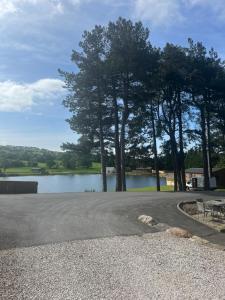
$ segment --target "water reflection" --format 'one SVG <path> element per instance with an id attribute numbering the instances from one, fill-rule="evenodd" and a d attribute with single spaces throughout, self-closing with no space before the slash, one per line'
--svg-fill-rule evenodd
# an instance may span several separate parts
<path id="1" fill-rule="evenodd" d="M 7 177 L 0 179 L 5 180 L 34 181 L 38 181 L 38 193 L 51 193 L 74 192 L 81 192 L 94 190 L 97 192 L 101 191 L 101 174 L 89 174 L 87 175 L 60 175 L 38 176 L 29 176 Z M 156 178 L 153 176 L 136 176 L 129 175 L 127 178 L 127 188 L 136 188 L 150 186 L 156 186 Z M 116 181 L 114 175 L 112 175 L 107 177 L 108 189 L 110 191 L 115 191 L 115 186 Z M 161 185 L 166 185 L 166 181 L 165 178 L 161 178 Z"/>

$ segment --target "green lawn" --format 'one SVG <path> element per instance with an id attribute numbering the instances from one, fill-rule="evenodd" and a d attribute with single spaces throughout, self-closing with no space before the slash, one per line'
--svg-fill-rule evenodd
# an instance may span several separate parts
<path id="1" fill-rule="evenodd" d="M 12 174 L 14 174 L 27 175 L 32 173 L 33 174 L 31 169 L 33 168 L 29 167 L 20 167 L 18 168 L 10 168 L 6 169 L 5 173 L 9 175 Z"/>
<path id="2" fill-rule="evenodd" d="M 156 191 L 156 187 L 144 187 L 142 188 L 131 188 L 127 190 L 130 192 L 145 192 Z M 173 186 L 161 186 L 161 191 L 172 191 L 174 190 Z M 225 192 L 225 189 L 217 189 L 214 191 L 221 192 Z"/>
<path id="3" fill-rule="evenodd" d="M 38 167 L 43 168 L 45 168 L 47 172 L 51 175 L 62 174 L 97 174 L 101 172 L 101 164 L 99 163 L 94 163 L 96 162 L 92 163 L 92 167 L 88 168 L 77 168 L 73 170 L 67 169 L 62 167 L 49 169 L 45 164 L 41 163 L 38 164 Z M 23 176 L 32 175 L 39 175 L 32 172 L 32 167 L 21 167 L 19 168 L 10 168 L 6 169 L 6 174 L 9 175 L 19 175 Z"/>
<path id="4" fill-rule="evenodd" d="M 130 192 L 145 192 L 156 191 L 156 187 L 144 187 L 142 188 L 131 188 L 127 190 Z M 175 190 L 173 188 L 173 186 L 161 186 L 161 191 L 171 191 Z"/>

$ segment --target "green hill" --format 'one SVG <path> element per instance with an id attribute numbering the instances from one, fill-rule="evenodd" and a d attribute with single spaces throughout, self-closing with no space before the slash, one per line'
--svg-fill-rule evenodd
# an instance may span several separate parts
<path id="1" fill-rule="evenodd" d="M 36 147 L 14 146 L 8 145 L 10 146 L 0 146 L 0 163 L 1 173 L 4 175 L 33 175 L 38 173 L 43 174 L 81 174 L 96 173 L 100 173 L 100 163 L 93 163 L 89 168 L 85 168 L 76 163 L 73 153 L 68 154 L 68 153 L 53 151 L 45 149 L 41 149 Z M 69 160 L 73 159 L 73 163 L 71 164 L 68 163 L 68 158 Z"/>

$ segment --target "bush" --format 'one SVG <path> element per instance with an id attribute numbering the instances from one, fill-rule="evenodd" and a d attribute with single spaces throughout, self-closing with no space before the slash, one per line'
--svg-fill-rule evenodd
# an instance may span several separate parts
<path id="1" fill-rule="evenodd" d="M 35 160 L 32 161 L 28 164 L 32 167 L 38 167 L 38 162 Z"/>
<path id="2" fill-rule="evenodd" d="M 77 165 L 77 163 L 73 153 L 67 152 L 63 154 L 62 160 L 63 166 L 68 169 L 75 169 Z"/>
<path id="3" fill-rule="evenodd" d="M 52 168 L 55 166 L 55 161 L 52 159 L 50 159 L 46 161 L 46 163 L 47 167 L 51 169 Z"/>
<path id="4" fill-rule="evenodd" d="M 13 168 L 25 167 L 25 163 L 23 161 L 19 160 L 4 160 L 0 162 L 0 166 L 2 169 Z"/>

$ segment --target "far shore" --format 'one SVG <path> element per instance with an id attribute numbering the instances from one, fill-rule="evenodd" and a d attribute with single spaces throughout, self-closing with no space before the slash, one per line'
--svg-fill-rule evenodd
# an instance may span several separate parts
<path id="1" fill-rule="evenodd" d="M 101 174 L 101 171 L 100 164 L 95 163 L 92 167 L 88 168 L 78 168 L 73 170 L 62 168 L 52 169 L 46 168 L 45 167 L 44 172 L 33 172 L 31 167 L 13 168 L 6 169 L 4 172 L 0 173 L 0 177 L 8 177 L 29 176 L 41 176 L 62 175 L 88 175 Z M 126 172 L 126 175 L 131 176 L 146 176 L 155 177 L 156 175 L 155 173 L 145 172 L 135 172 L 135 170 L 133 171 Z M 114 173 L 110 174 L 107 174 L 107 176 L 112 176 L 116 174 Z M 160 174 L 160 177 L 165 177 L 165 174 Z"/>
<path id="2" fill-rule="evenodd" d="M 72 172 L 55 172 L 47 173 L 45 174 L 28 172 L 24 173 L 23 172 L 19 173 L 8 173 L 0 174 L 0 177 L 4 178 L 5 177 L 11 177 L 28 176 L 46 176 L 63 175 L 85 175 L 98 174 L 102 174 L 99 172 L 87 172 L 89 173 L 78 171 L 80 172 L 75 172 L 76 171 Z"/>
<path id="3" fill-rule="evenodd" d="M 61 175 L 88 175 L 101 174 L 101 172 L 94 171 L 92 172 L 91 170 L 88 172 L 80 170 L 79 171 L 73 170 L 75 171 L 67 172 L 51 172 L 43 174 L 39 173 L 28 172 L 22 173 L 24 172 L 16 173 L 12 173 L 8 172 L 1 174 L 0 173 L 0 177 L 4 178 L 5 177 L 9 177 L 28 176 L 42 176 Z M 147 173 L 143 173 L 136 174 L 138 173 L 127 172 L 126 175 L 129 176 L 148 176 L 153 177 L 157 176 L 155 174 Z M 110 174 L 106 175 L 108 176 L 112 176 L 116 174 L 114 173 Z M 163 177 L 165 176 L 161 176 L 159 177 Z"/>

